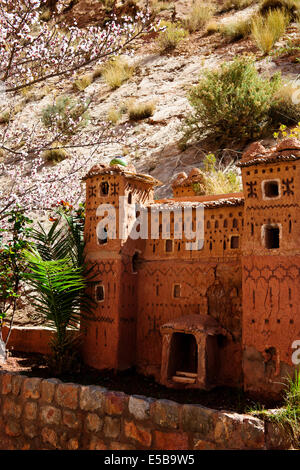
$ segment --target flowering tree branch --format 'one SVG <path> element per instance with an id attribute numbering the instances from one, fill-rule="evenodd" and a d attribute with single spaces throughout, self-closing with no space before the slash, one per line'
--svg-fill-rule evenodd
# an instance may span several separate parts
<path id="1" fill-rule="evenodd" d="M 88 167 L 99 161 L 98 150 L 101 144 L 123 144 L 127 126 L 120 128 L 118 134 L 101 118 L 93 123 L 93 131 L 85 131 L 85 114 L 90 105 L 81 100 L 77 104 L 68 106 L 64 116 L 65 124 L 58 111 L 45 120 L 43 116 L 35 124 L 18 122 L 18 118 L 13 119 L 16 93 L 21 90 L 53 78 L 70 76 L 76 71 L 94 63 L 101 63 L 125 50 L 127 46 L 144 34 L 152 30 L 151 17 L 146 4 L 146 9 L 137 13 L 134 18 L 127 16 L 118 19 L 115 14 L 105 24 L 83 28 L 77 27 L 76 22 L 70 26 L 63 22 L 61 13 L 71 4 L 67 1 L 59 0 L 50 2 L 46 0 L 0 0 L 0 81 L 5 85 L 0 92 L 0 110 L 6 110 L 8 125 L 0 127 L 0 149 L 5 155 L 5 159 L 0 160 L 0 220 L 4 218 L 9 208 L 16 205 L 34 210 L 50 208 L 55 201 L 63 199 L 75 204 L 83 199 L 81 179 Z M 58 166 L 48 163 L 44 153 L 50 149 L 54 151 L 66 151 L 66 157 Z M 41 12 L 47 6 L 55 13 L 49 22 L 41 21 Z"/>
<path id="2" fill-rule="evenodd" d="M 46 0 L 0 0 L 0 51 L 1 55 L 0 72 L 0 79 L 6 83 L 6 92 L 13 92 L 55 77 L 65 76 L 91 64 L 105 60 L 108 56 L 117 54 L 146 32 L 150 31 L 152 27 L 148 10 L 138 12 L 134 18 L 127 16 L 119 19 L 113 14 L 110 21 L 103 26 L 92 26 L 82 29 L 77 27 L 76 23 L 70 26 L 60 21 L 44 22 L 40 20 L 41 7 L 46 4 Z M 61 9 L 64 3 L 57 1 L 56 6 Z"/>

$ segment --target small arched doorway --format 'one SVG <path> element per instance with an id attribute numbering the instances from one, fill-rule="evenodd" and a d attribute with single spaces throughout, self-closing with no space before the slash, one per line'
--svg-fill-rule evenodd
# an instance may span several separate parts
<path id="1" fill-rule="evenodd" d="M 196 340 L 193 334 L 188 334 L 180 332 L 174 332 L 171 338 L 170 352 L 170 356 L 168 368 L 168 377 L 183 376 L 189 376 L 192 378 L 197 375 L 198 363 L 198 349 Z"/>

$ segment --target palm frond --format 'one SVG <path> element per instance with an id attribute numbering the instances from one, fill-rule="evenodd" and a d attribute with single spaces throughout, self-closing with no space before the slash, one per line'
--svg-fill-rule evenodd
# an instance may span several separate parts
<path id="1" fill-rule="evenodd" d="M 78 268 L 74 267 L 69 259 L 50 260 L 43 260 L 42 255 L 37 251 L 26 251 L 25 255 L 28 262 L 28 271 L 26 275 L 27 280 L 33 289 L 32 302 L 39 312 L 46 317 L 48 321 L 52 322 L 57 330 L 65 329 L 69 323 L 78 320 L 80 313 L 82 293 L 87 285 L 82 273 L 82 268 Z"/>

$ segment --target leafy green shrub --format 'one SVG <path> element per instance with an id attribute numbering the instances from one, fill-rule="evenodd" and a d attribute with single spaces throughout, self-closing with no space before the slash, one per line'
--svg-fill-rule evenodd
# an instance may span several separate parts
<path id="1" fill-rule="evenodd" d="M 133 101 L 128 104 L 127 112 L 128 110 L 129 119 L 135 121 L 145 119 L 152 116 L 154 112 L 155 108 L 155 104 L 152 102 L 142 102 L 140 103 Z"/>
<path id="2" fill-rule="evenodd" d="M 211 18 L 215 10 L 215 6 L 209 2 L 205 3 L 201 0 L 197 0 L 193 5 L 192 9 L 188 17 L 185 22 L 185 28 L 191 33 L 192 33 L 201 29 L 206 25 Z"/>
<path id="3" fill-rule="evenodd" d="M 65 136 L 74 135 L 87 124 L 90 118 L 88 111 L 89 101 L 80 100 L 76 101 L 67 96 L 63 96 L 56 99 L 56 102 L 52 105 L 48 105 L 42 110 L 41 117 L 44 126 L 56 133 L 58 132 Z"/>
<path id="4" fill-rule="evenodd" d="M 187 31 L 181 27 L 177 24 L 169 22 L 161 22 L 161 26 L 165 26 L 165 30 L 160 32 L 158 38 L 158 46 L 161 54 L 167 53 L 175 49 L 178 45 L 187 35 Z"/>
<path id="5" fill-rule="evenodd" d="M 265 79 L 260 76 L 251 60 L 243 58 L 235 60 L 231 63 L 224 63 L 220 69 L 205 72 L 204 77 L 200 80 L 199 84 L 191 89 L 188 97 L 190 103 L 194 109 L 194 113 L 188 117 L 184 128 L 185 132 L 181 144 L 185 145 L 192 137 L 201 137 L 213 134 L 222 143 L 236 141 L 245 141 L 260 137 L 270 123 L 269 112 L 274 94 L 278 89 L 281 83 L 281 78 L 279 74 L 275 74 L 271 79 Z"/>
<path id="6" fill-rule="evenodd" d="M 249 18 L 247 19 L 242 19 L 233 21 L 226 23 L 220 27 L 220 33 L 230 42 L 236 41 L 240 39 L 245 38 L 249 36 L 251 32 L 251 19 Z"/>
<path id="7" fill-rule="evenodd" d="M 30 239 L 32 222 L 24 213 L 20 207 L 16 207 L 15 209 L 2 213 L 2 222 L 0 232 L 0 363 L 6 361 L 7 353 L 6 349 L 10 336 L 18 300 L 22 292 L 22 283 L 24 280 L 27 264 L 24 255 L 24 250 L 28 249 L 31 244 Z M 9 327 L 9 331 L 4 342 L 2 334 L 2 325 L 10 312 Z"/>
<path id="8" fill-rule="evenodd" d="M 269 53 L 274 45 L 280 38 L 284 33 L 289 22 L 289 18 L 285 11 L 278 9 L 270 10 L 265 16 L 261 15 L 257 15 L 253 18 L 252 27 L 252 36 L 260 50 L 265 54 Z"/>
<path id="9" fill-rule="evenodd" d="M 110 60 L 103 66 L 102 71 L 102 76 L 104 80 L 113 90 L 118 88 L 133 75 L 135 69 L 133 65 L 129 65 L 125 59 L 121 57 L 117 57 Z"/>

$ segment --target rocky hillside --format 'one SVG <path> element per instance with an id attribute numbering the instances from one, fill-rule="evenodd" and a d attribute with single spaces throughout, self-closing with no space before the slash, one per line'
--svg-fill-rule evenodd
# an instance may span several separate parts
<path id="1" fill-rule="evenodd" d="M 118 88 L 113 91 L 101 75 L 82 91 L 74 91 L 74 78 L 52 84 L 48 87 L 47 94 L 36 102 L 33 97 L 17 116 L 19 125 L 34 121 L 38 122 L 41 110 L 48 104 L 53 102 L 54 96 L 66 95 L 77 98 L 81 96 L 92 97 L 90 112 L 92 119 L 84 131 L 88 133 L 99 126 L 99 122 L 107 120 L 109 113 L 113 111 L 120 114 L 120 119 L 115 126 L 116 134 L 123 132 L 124 125 L 128 126 L 125 144 L 100 145 L 98 150 L 99 160 L 106 162 L 115 154 L 127 154 L 129 159 L 140 172 L 149 173 L 163 182 L 156 196 L 171 195 L 169 181 L 178 171 L 187 171 L 194 166 L 200 166 L 206 152 L 219 150 L 213 142 L 200 142 L 182 151 L 178 145 L 182 132 L 182 125 L 186 115 L 192 110 L 187 98 L 187 91 L 199 81 L 205 70 L 214 69 L 224 62 L 239 56 L 252 54 L 256 59 L 257 69 L 262 73 L 269 76 L 280 70 L 285 78 L 296 79 L 300 71 L 300 63 L 296 62 L 295 52 L 264 56 L 251 38 L 241 39 L 231 42 L 216 30 L 216 25 L 233 23 L 251 16 L 258 7 L 257 2 L 251 2 L 254 4 L 240 10 L 230 9 L 226 12 L 218 11 L 210 21 L 211 27 L 209 31 L 204 28 L 185 37 L 171 53 L 161 54 L 158 47 L 157 32 L 136 42 L 126 59 L 134 68 L 133 75 Z M 79 0 L 71 10 L 66 13 L 66 18 L 70 21 L 76 20 L 81 25 L 94 22 L 103 16 L 103 3 L 87 0 Z M 182 21 L 188 16 L 193 4 L 193 0 L 181 0 L 173 2 L 152 2 L 152 8 L 161 9 L 155 20 Z M 134 122 L 122 111 L 132 99 L 139 103 L 150 102 L 155 108 L 153 116 Z M 296 23 L 291 23 L 283 37 L 276 43 L 276 51 L 293 40 L 299 45 L 299 30 Z M 238 156 L 243 149 L 239 145 L 235 145 L 231 156 Z M 92 67 L 83 74 L 95 72 Z M 38 87 L 35 95 L 40 98 Z M 224 2 L 218 2 L 220 8 Z"/>

